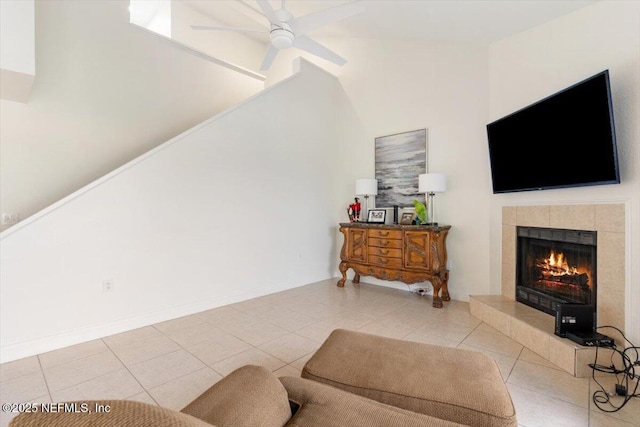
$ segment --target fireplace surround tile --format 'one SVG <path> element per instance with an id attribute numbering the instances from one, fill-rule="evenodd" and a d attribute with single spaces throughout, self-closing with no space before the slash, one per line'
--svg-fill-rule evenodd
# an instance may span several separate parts
<path id="1" fill-rule="evenodd" d="M 625 303 L 624 298 L 624 293 L 616 292 L 608 293 L 606 298 L 599 299 L 598 306 L 599 309 L 597 322 L 598 326 L 614 326 L 620 329 L 624 330 L 624 328 L 618 325 L 624 325 L 624 307 Z M 621 335 L 613 329 L 609 328 L 604 328 L 600 332 L 615 339 L 618 345 L 624 345 L 623 340 Z"/>
<path id="2" fill-rule="evenodd" d="M 576 352 L 576 346 L 564 339 L 554 336 L 549 336 L 549 361 L 560 368 L 569 373 L 575 374 Z"/>
<path id="3" fill-rule="evenodd" d="M 481 320 L 493 328 L 499 330 L 500 324 L 509 321 L 508 332 L 500 331 L 519 344 L 552 363 L 562 370 L 574 376 L 589 376 L 592 371 L 585 369 L 586 363 L 593 363 L 593 352 L 590 357 L 584 357 L 578 362 L 576 354 L 582 348 L 568 339 L 563 339 L 554 335 L 554 321 L 552 316 L 502 296 L 470 296 L 470 307 L 471 313 L 482 314 Z M 499 312 L 504 316 L 496 315 L 495 311 Z M 577 365 L 582 362 L 585 366 Z M 584 348 L 588 350 L 594 349 Z"/>
<path id="4" fill-rule="evenodd" d="M 502 224 L 505 225 L 510 225 L 515 226 L 517 223 L 517 211 L 516 207 L 510 206 L 504 206 L 502 209 Z"/>
<path id="5" fill-rule="evenodd" d="M 598 232 L 598 254 L 597 265 L 598 283 L 608 292 L 624 292 L 625 254 L 625 238 L 624 233 Z"/>
<path id="6" fill-rule="evenodd" d="M 518 206 L 516 209 L 516 225 L 534 227 L 550 227 L 550 206 Z"/>
<path id="7" fill-rule="evenodd" d="M 595 230 L 595 205 L 590 204 L 588 205 L 566 205 L 550 206 L 550 228 L 569 229 L 586 230 L 591 231 Z"/>
<path id="8" fill-rule="evenodd" d="M 510 323 L 511 338 L 518 342 L 535 353 L 549 360 L 549 335 L 531 325 L 526 321 L 516 319 L 512 319 Z"/>
<path id="9" fill-rule="evenodd" d="M 595 206 L 595 215 L 596 229 L 600 231 L 623 233 L 625 232 L 625 208 L 624 204 L 601 204 Z"/>
<path id="10" fill-rule="evenodd" d="M 486 323 L 490 324 L 494 328 L 505 335 L 510 336 L 511 334 L 511 321 L 510 317 L 506 314 L 498 310 L 491 307 L 488 307 L 483 314 L 483 319 L 486 318 L 487 319 Z"/>
<path id="11" fill-rule="evenodd" d="M 514 268 L 516 261 L 516 230 L 515 226 L 503 225 L 502 230 L 502 295 L 515 295 L 515 268 Z"/>

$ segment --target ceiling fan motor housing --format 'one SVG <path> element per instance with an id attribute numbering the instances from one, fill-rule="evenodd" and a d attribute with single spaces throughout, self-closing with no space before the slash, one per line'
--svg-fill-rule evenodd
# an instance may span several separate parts
<path id="1" fill-rule="evenodd" d="M 283 27 L 279 28 L 274 26 L 270 33 L 270 40 L 273 46 L 279 49 L 283 49 L 290 48 L 293 44 L 295 37 L 289 26 L 283 23 Z"/>
<path id="2" fill-rule="evenodd" d="M 338 65 L 344 65 L 347 61 L 339 55 L 307 36 L 308 33 L 326 24 L 339 21 L 365 11 L 361 1 L 350 2 L 308 14 L 296 19 L 288 10 L 284 9 L 285 0 L 282 0 L 282 9 L 274 11 L 268 0 L 255 0 L 260 8 L 264 17 L 269 21 L 271 27 L 268 31 L 260 29 L 212 26 L 190 26 L 195 30 L 228 30 L 232 31 L 270 33 L 270 44 L 264 57 L 260 70 L 268 70 L 279 50 L 295 47 Z"/>

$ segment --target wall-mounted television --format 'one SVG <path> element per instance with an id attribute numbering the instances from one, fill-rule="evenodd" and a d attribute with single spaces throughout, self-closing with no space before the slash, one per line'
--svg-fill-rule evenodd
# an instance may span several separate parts
<path id="1" fill-rule="evenodd" d="M 613 113 L 608 69 L 544 99 L 487 125 L 491 173 L 494 193 L 499 193 L 620 183 Z"/>

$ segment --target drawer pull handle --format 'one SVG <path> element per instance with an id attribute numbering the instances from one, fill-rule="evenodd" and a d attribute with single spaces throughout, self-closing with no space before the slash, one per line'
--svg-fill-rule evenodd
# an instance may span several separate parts
<path id="1" fill-rule="evenodd" d="M 390 242 L 389 240 L 383 240 L 385 241 L 381 241 L 380 244 L 383 246 L 388 246 Z"/>
<path id="2" fill-rule="evenodd" d="M 389 259 L 381 258 L 379 258 L 379 262 L 382 264 L 387 264 L 389 263 Z"/>
<path id="3" fill-rule="evenodd" d="M 388 236 L 391 233 L 388 231 L 383 233 L 383 232 L 380 231 L 378 232 L 379 236 L 384 237 Z"/>
<path id="4" fill-rule="evenodd" d="M 378 250 L 380 255 L 388 255 L 390 251 L 388 250 L 382 250 L 380 249 Z"/>

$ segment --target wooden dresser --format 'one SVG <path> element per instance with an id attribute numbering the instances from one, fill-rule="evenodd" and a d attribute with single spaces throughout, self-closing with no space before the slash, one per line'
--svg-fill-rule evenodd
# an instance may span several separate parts
<path id="1" fill-rule="evenodd" d="M 371 276 L 384 280 L 397 280 L 409 284 L 425 281 L 430 281 L 433 286 L 433 307 L 442 308 L 442 301 L 449 301 L 447 260 L 446 239 L 450 226 L 385 225 L 362 223 L 340 223 L 340 230 L 344 236 L 344 242 L 340 253 L 341 261 L 339 268 L 342 276 L 336 286 L 343 287 L 346 280 L 346 272 L 350 268 L 356 272 L 352 283 L 359 283 L 360 275 Z"/>

